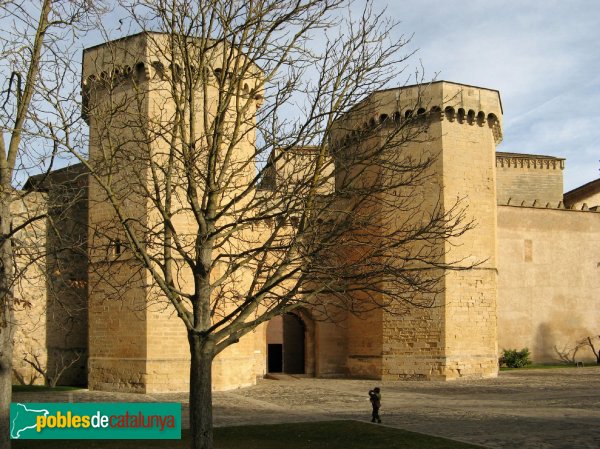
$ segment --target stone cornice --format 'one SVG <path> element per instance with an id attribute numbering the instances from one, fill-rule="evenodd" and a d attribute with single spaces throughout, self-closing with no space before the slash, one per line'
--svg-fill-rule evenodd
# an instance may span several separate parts
<path id="1" fill-rule="evenodd" d="M 354 129 L 346 129 L 342 138 L 332 142 L 333 148 L 347 145 L 353 141 L 359 141 L 365 134 L 369 134 L 379 128 L 402 126 L 422 126 L 427 121 L 447 121 L 465 125 L 482 127 L 487 126 L 492 130 L 496 146 L 502 141 L 502 130 L 500 122 L 496 114 L 470 109 L 467 111 L 463 108 L 456 109 L 450 105 L 443 109 L 439 106 L 432 106 L 428 111 L 424 108 L 408 109 L 401 111 L 378 111 L 378 114 L 367 113 L 362 122 L 356 122 Z"/>
<path id="2" fill-rule="evenodd" d="M 496 167 L 507 168 L 519 168 L 542 169 L 558 169 L 563 170 L 565 166 L 565 159 L 557 158 L 551 158 L 543 156 L 529 155 L 510 155 L 496 154 Z"/>

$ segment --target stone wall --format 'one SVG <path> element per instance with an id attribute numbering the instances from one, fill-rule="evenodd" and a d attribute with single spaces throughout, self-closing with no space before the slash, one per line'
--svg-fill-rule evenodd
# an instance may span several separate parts
<path id="1" fill-rule="evenodd" d="M 48 214 L 16 235 L 18 263 L 25 271 L 20 277 L 16 291 L 17 297 L 25 302 L 17 305 L 17 317 L 19 324 L 15 354 L 15 375 L 22 383 L 29 383 L 36 377 L 35 383 L 42 383 L 43 379 L 24 359 L 33 362 L 51 378 L 58 378 L 59 385 L 87 385 L 87 379 L 87 249 L 87 173 L 81 163 L 49 173 L 30 177 L 20 194 L 24 198 L 15 202 L 15 224 L 25 219 Z"/>
<path id="2" fill-rule="evenodd" d="M 445 308 L 445 367 L 441 374 L 448 379 L 463 377 L 488 377 L 497 375 L 496 314 L 497 285 L 496 197 L 495 149 L 498 142 L 490 127 L 456 121 L 444 120 L 442 124 L 443 156 L 443 170 L 442 177 L 445 210 L 455 207 L 454 216 L 462 215 L 462 224 L 471 223 L 471 228 L 462 235 L 445 240 L 445 261 L 458 270 L 447 270 L 445 278 L 444 304 Z M 479 106 L 487 113 L 502 114 L 498 96 L 489 98 Z M 472 269 L 462 271 L 458 268 L 466 266 Z"/>
<path id="3" fill-rule="evenodd" d="M 17 384 L 44 384 L 44 378 L 29 363 L 25 362 L 25 358 L 39 364 L 40 369 L 46 370 L 48 361 L 46 322 L 47 291 L 45 287 L 46 275 L 46 259 L 44 252 L 46 241 L 46 220 L 39 220 L 15 235 L 16 243 L 14 247 L 16 263 L 21 272 L 17 279 L 15 287 L 15 317 L 16 327 L 14 339 L 13 358 L 13 382 Z M 17 225 L 34 216 L 44 214 L 47 210 L 47 194 L 40 192 L 30 192 L 23 198 L 15 199 L 11 206 L 13 221 Z"/>
<path id="4" fill-rule="evenodd" d="M 111 391 L 146 392 L 147 368 L 146 364 L 147 344 L 147 306 L 145 301 L 147 289 L 143 274 L 138 265 L 128 261 L 119 261 L 107 260 L 90 264 L 89 279 L 89 362 L 88 385 L 90 389 Z"/>
<path id="5" fill-rule="evenodd" d="M 345 376 L 349 374 L 348 363 L 348 341 L 349 327 L 347 321 L 342 317 L 338 317 L 338 320 L 331 322 L 322 321 L 315 323 L 315 374 L 319 377 L 330 377 Z"/>
<path id="6" fill-rule="evenodd" d="M 49 215 L 53 226 L 48 226 L 47 241 L 47 281 L 48 299 L 46 315 L 47 329 L 48 361 L 50 369 L 56 370 L 71 365 L 62 375 L 59 383 L 66 385 L 87 385 L 88 305 L 87 215 L 88 211 L 88 172 L 81 163 L 53 172 L 44 183 L 48 192 Z"/>
<path id="7" fill-rule="evenodd" d="M 189 390 L 190 351 L 185 327 L 182 321 L 175 315 L 169 312 L 169 304 L 163 303 L 149 306 L 146 317 L 145 344 L 146 348 L 144 388 L 147 393 L 156 392 L 182 392 Z M 266 354 L 265 328 L 261 326 L 255 332 L 251 332 L 216 356 L 213 362 L 212 373 L 213 389 L 221 391 L 248 386 L 255 384 L 257 377 L 262 377 L 265 373 L 266 358 L 259 356 Z"/>
<path id="8" fill-rule="evenodd" d="M 513 205 L 520 205 L 524 202 L 529 206 L 536 200 L 538 205 L 544 206 L 548 203 L 552 203 L 555 208 L 559 201 L 563 201 L 563 179 L 564 159 L 545 156 L 498 152 L 496 156 L 497 186 L 497 203 L 504 206 L 509 202 Z"/>
<path id="9" fill-rule="evenodd" d="M 411 268 L 424 269 L 425 277 L 436 281 L 434 285 L 421 289 L 415 288 L 405 300 L 413 304 L 398 301 L 389 312 L 383 313 L 383 357 L 382 378 L 388 380 L 436 380 L 445 379 L 447 311 L 444 295 L 444 270 L 436 270 L 428 264 L 419 264 L 419 258 L 422 253 L 432 262 L 444 261 L 444 241 L 434 238 L 422 240 L 416 238 L 404 245 L 417 262 L 414 268 L 410 262 L 407 264 L 408 276 L 416 276 L 417 282 L 425 280 L 418 274 L 411 273 Z M 388 212 L 397 215 L 399 226 L 419 228 L 434 215 L 437 208 L 445 210 L 442 175 L 444 171 L 444 143 L 442 136 L 443 125 L 439 117 L 432 120 L 427 127 L 427 134 L 405 145 L 402 151 L 415 158 L 432 158 L 433 162 L 426 182 L 413 183 L 409 196 L 414 202 L 403 204 L 398 211 Z M 406 192 L 399 192 L 399 195 L 406 196 Z M 419 140 L 428 140 L 424 145 Z M 412 287 L 407 286 L 407 292 Z M 433 293 L 426 290 L 438 291 Z"/>
<path id="10" fill-rule="evenodd" d="M 385 313 L 381 310 L 376 310 L 366 313 L 362 313 L 357 316 L 351 315 L 348 316 L 348 326 L 346 347 L 347 353 L 347 360 L 346 364 L 348 372 L 351 376 L 363 378 L 380 379 L 382 374 L 384 335 L 384 325 L 383 318 Z"/>
<path id="11" fill-rule="evenodd" d="M 535 362 L 555 362 L 560 359 L 555 349 L 564 352 L 574 348 L 577 342 L 586 337 L 599 335 L 598 316 L 600 308 L 600 213 L 569 210 L 499 206 L 498 211 L 499 260 L 498 265 L 498 343 L 501 350 L 528 347 Z M 578 360 L 592 361 L 592 353 L 588 348 L 581 348 L 576 356 Z"/>

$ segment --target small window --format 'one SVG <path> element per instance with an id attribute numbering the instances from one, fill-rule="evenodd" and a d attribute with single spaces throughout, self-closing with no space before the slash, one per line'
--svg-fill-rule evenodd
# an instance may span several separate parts
<path id="1" fill-rule="evenodd" d="M 154 77 L 155 79 L 164 80 L 165 78 L 165 70 L 163 64 L 160 62 L 156 61 L 152 63 L 152 67 L 154 71 Z"/>
<path id="2" fill-rule="evenodd" d="M 146 77 L 145 68 L 144 62 L 140 62 L 136 64 L 135 69 L 135 78 L 136 82 L 140 83 L 145 81 Z"/>
<path id="3" fill-rule="evenodd" d="M 112 258 L 117 258 L 123 254 L 124 248 L 123 242 L 119 239 L 113 239 L 115 240 L 111 240 L 109 247 L 109 253 Z"/>

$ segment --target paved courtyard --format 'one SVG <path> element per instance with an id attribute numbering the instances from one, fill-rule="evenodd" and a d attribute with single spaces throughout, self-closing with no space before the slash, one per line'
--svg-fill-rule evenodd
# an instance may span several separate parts
<path id="1" fill-rule="evenodd" d="M 497 379 L 444 382 L 379 382 L 360 380 L 332 379 L 304 379 L 264 380 L 255 386 L 228 392 L 218 392 L 214 394 L 215 422 L 217 426 L 339 419 L 370 420 L 370 407 L 367 390 L 379 384 L 382 388 L 382 418 L 385 425 L 451 438 L 495 448 L 600 448 L 600 367 L 581 368 L 513 371 L 502 372 Z M 166 394 L 144 395 L 105 393 L 82 390 L 69 393 L 16 393 L 14 401 L 179 401 L 183 403 L 184 427 L 188 421 L 187 394 Z"/>

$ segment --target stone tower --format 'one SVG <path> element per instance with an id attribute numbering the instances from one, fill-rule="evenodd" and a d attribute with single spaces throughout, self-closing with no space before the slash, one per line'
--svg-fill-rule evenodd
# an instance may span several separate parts
<path id="1" fill-rule="evenodd" d="M 160 252 L 151 248 L 160 248 L 165 234 L 160 230 L 163 222 L 152 198 L 158 182 L 160 189 L 166 188 L 161 170 L 168 162 L 177 165 L 183 156 L 179 148 L 168 143 L 191 119 L 198 131 L 194 156 L 201 165 L 207 160 L 200 156 L 206 136 L 205 119 L 216 116 L 218 80 L 229 79 L 229 72 L 218 64 L 227 58 L 232 65 L 245 56 L 221 44 L 201 41 L 171 42 L 172 36 L 159 33 L 142 33 L 86 49 L 83 56 L 83 76 L 84 114 L 90 129 L 89 160 L 94 169 L 89 188 L 89 250 L 90 258 L 89 281 L 89 388 L 139 392 L 186 391 L 189 383 L 189 349 L 185 327 L 159 289 L 150 271 L 144 268 L 126 244 L 131 238 L 119 223 L 125 216 L 136 238 L 141 239 L 148 251 L 154 251 L 155 260 L 160 260 Z M 256 357 L 256 334 L 250 333 L 214 360 L 213 384 L 217 390 L 253 384 L 266 361 Z M 169 206 L 171 221 L 179 235 L 196 235 L 195 222 L 185 199 L 184 181 L 172 176 L 172 189 L 182 189 Z M 181 83 L 186 78 L 208 80 L 193 90 L 198 110 L 193 114 L 177 115 L 173 85 Z M 253 160 L 254 127 L 250 126 L 242 141 L 236 144 L 232 162 Z M 249 98 L 249 91 L 259 82 L 260 74 L 252 65 L 238 86 L 240 97 Z M 237 173 L 235 188 L 244 188 L 255 175 L 255 167 L 246 163 Z M 183 290 L 193 284 L 190 273 L 181 268 L 174 280 Z M 253 120 L 260 95 L 248 102 L 247 114 L 249 123 Z M 184 52 L 188 60 L 182 63 Z M 222 57 L 225 50 L 229 58 Z"/>
<path id="2" fill-rule="evenodd" d="M 350 318 L 348 328 L 348 369 L 350 374 L 385 379 L 449 379 L 461 377 L 484 377 L 497 375 L 496 300 L 497 296 L 495 148 L 501 139 L 501 103 L 498 91 L 441 81 L 425 87 L 417 86 L 375 92 L 351 110 L 337 125 L 331 137 L 332 148 L 351 147 L 348 151 L 367 151 L 369 145 L 379 145 L 391 135 L 390 130 L 405 127 L 394 139 L 403 139 L 394 157 L 430 158 L 431 164 L 422 183 L 401 188 L 386 203 L 393 203 L 396 198 L 404 198 L 404 210 L 380 208 L 381 219 L 397 213 L 396 222 L 403 226 L 423 219 L 437 207 L 455 217 L 461 215 L 463 224 L 472 223 L 474 227 L 462 235 L 427 243 L 426 251 L 443 265 L 474 266 L 471 270 L 445 270 L 437 288 L 439 292 L 435 297 L 420 298 L 417 292 L 412 299 L 421 304 L 433 303 L 433 308 L 398 308 L 391 314 L 376 310 L 366 319 Z M 369 129 L 378 129 L 367 141 L 363 140 L 352 150 L 352 136 Z M 412 242 L 412 254 L 419 254 L 425 247 Z M 338 182 L 345 172 L 336 166 Z"/>

